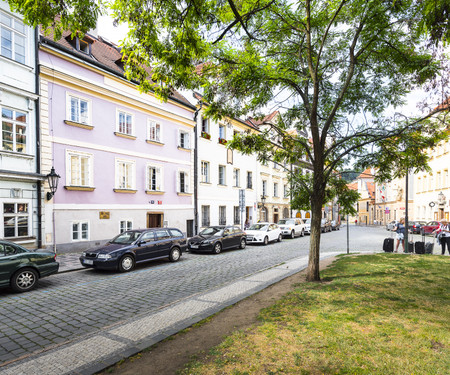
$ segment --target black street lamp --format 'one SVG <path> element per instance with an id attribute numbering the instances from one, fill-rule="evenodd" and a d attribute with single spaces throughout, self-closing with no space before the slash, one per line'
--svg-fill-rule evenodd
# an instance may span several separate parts
<path id="1" fill-rule="evenodd" d="M 265 207 L 266 197 L 263 193 L 261 196 L 261 211 L 264 216 L 263 221 L 266 221 Z"/>
<path id="2" fill-rule="evenodd" d="M 51 200 L 55 193 L 57 189 L 60 176 L 57 174 L 56 173 L 54 167 L 52 166 L 50 173 L 46 176 L 49 184 L 50 192 L 47 192 L 47 200 Z"/>

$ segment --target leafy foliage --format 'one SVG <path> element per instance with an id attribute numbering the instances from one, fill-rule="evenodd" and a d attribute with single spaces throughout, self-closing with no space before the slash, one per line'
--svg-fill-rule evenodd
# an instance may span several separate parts
<path id="1" fill-rule="evenodd" d="M 387 179 L 401 175 L 409 168 L 426 168 L 427 158 L 423 151 L 446 137 L 441 125 L 428 119 L 399 120 L 385 109 L 404 105 L 405 94 L 439 76 L 440 62 L 424 47 L 424 32 L 430 31 L 435 40 L 448 36 L 448 23 L 433 24 L 434 13 L 429 8 L 435 2 L 441 10 L 447 9 L 447 0 L 406 0 L 396 1 L 374 0 L 305 0 L 296 2 L 282 0 L 114 0 L 111 5 L 117 23 L 128 22 L 130 32 L 122 47 L 128 78 L 139 81 L 142 91 L 152 90 L 165 100 L 174 88 L 200 90 L 207 105 L 206 115 L 213 118 L 251 116 L 260 120 L 270 110 L 279 110 L 280 115 L 275 122 L 262 122 L 265 130 L 260 133 L 239 136 L 227 145 L 246 153 L 257 153 L 260 160 L 284 161 L 296 164 L 310 163 L 312 173 L 308 176 L 293 176 L 294 206 L 302 207 L 312 206 L 312 237 L 310 252 L 310 279 L 319 279 L 318 266 L 320 243 L 320 218 L 322 205 L 328 200 L 337 197 L 348 210 L 355 194 L 347 190 L 338 172 L 357 159 L 362 167 L 369 165 L 380 167 L 380 178 Z M 102 9 L 104 3 L 90 0 L 33 3 L 21 0 L 9 0 L 29 21 L 47 24 L 60 11 L 63 27 L 86 29 Z M 82 10 L 90 14 L 82 16 Z"/>

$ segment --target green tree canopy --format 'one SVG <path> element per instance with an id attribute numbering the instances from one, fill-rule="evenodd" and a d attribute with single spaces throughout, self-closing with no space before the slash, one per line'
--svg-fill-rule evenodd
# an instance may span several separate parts
<path id="1" fill-rule="evenodd" d="M 171 0 L 114 0 L 111 5 L 117 22 L 127 22 L 131 30 L 122 47 L 128 76 L 139 81 L 142 90 L 154 90 L 161 98 L 167 98 L 173 88 L 200 90 L 208 105 L 206 115 L 217 118 L 249 116 L 259 118 L 276 109 L 281 113 L 278 122 L 269 124 L 272 131 L 237 136 L 230 145 L 246 153 L 257 152 L 260 158 L 296 163 L 306 158 L 311 162 L 313 173 L 306 176 L 293 176 L 294 206 L 303 207 L 310 203 L 312 215 L 308 280 L 319 280 L 320 219 L 323 203 L 337 195 L 347 207 L 354 196 L 346 190 L 338 172 L 352 160 L 359 160 L 362 167 L 369 165 L 381 167 L 380 174 L 384 179 L 404 174 L 407 168 L 426 168 L 427 156 L 422 152 L 446 137 L 440 124 L 432 120 L 433 114 L 427 114 L 425 119 L 406 119 L 387 114 L 386 109 L 403 106 L 407 93 L 439 75 L 439 63 L 425 47 L 424 32 L 431 32 L 434 38 L 448 37 L 448 24 L 442 23 L 439 31 L 433 32 L 433 24 L 425 17 L 433 17 L 423 1 L 415 0 Z M 33 22 L 44 22 L 34 7 L 24 0 L 9 0 Z M 66 2 L 65 10 L 83 6 L 91 15 L 100 10 L 102 3 L 85 0 Z M 81 27 L 82 18 L 78 24 L 74 21 L 65 25 Z M 50 11 L 62 3 L 51 2 Z M 152 66 L 152 76 L 148 76 L 147 66 Z M 275 131 L 278 140 L 275 145 L 272 138 Z M 53 16 L 47 10 L 42 18 Z"/>

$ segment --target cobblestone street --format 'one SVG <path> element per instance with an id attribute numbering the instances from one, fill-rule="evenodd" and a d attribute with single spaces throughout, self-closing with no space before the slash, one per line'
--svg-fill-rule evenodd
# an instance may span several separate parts
<path id="1" fill-rule="evenodd" d="M 124 274 L 86 270 L 62 273 L 41 280 L 38 289 L 24 294 L 14 294 L 8 290 L 2 290 L 0 297 L 0 310 L 3 318 L 0 324 L 0 366 L 43 350 L 56 347 L 67 342 L 89 336 L 111 327 L 115 327 L 109 334 L 122 337 L 118 350 L 129 341 L 139 338 L 140 326 L 127 327 L 121 323 L 133 324 L 133 318 L 142 319 L 148 314 L 182 301 L 190 300 L 188 305 L 184 304 L 184 312 L 173 310 L 173 318 L 166 313 L 158 318 L 155 314 L 146 324 L 160 326 L 159 319 L 172 319 L 176 316 L 197 311 L 202 315 L 224 299 L 226 294 L 242 287 L 242 294 L 247 293 L 255 287 L 238 280 L 258 281 L 258 277 L 252 276 L 264 270 L 272 281 L 286 277 L 288 273 L 276 271 L 272 278 L 269 268 L 301 257 L 304 265 L 307 261 L 309 236 L 263 246 L 249 246 L 245 249 L 229 251 L 217 255 L 185 253 L 178 263 L 162 261 L 141 265 L 133 272 Z M 351 227 L 350 251 L 381 251 L 382 240 L 389 233 L 383 228 Z M 343 228 L 339 231 L 322 235 L 322 255 L 346 253 L 346 232 Z M 223 290 L 221 296 L 204 295 L 198 300 L 198 294 L 219 289 Z M 232 288 L 225 287 L 230 283 L 234 283 Z"/>

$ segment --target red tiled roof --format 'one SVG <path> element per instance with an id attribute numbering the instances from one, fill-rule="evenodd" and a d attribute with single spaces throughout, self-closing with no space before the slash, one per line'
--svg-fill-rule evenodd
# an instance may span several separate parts
<path id="1" fill-rule="evenodd" d="M 106 40 L 100 36 L 96 37 L 86 33 L 83 40 L 88 40 L 91 46 L 91 54 L 83 53 L 75 48 L 75 39 L 72 39 L 70 31 L 65 31 L 60 39 L 55 41 L 52 28 L 45 30 L 45 34 L 41 28 L 41 40 L 50 44 L 58 48 L 63 48 L 68 52 L 83 59 L 85 61 L 91 60 L 95 64 L 99 64 L 124 77 L 124 70 L 122 60 L 123 56 L 118 46 L 113 43 Z M 175 90 L 173 90 L 171 97 L 191 107 L 193 106 L 184 96 Z M 151 72 L 151 67 L 146 68 L 150 76 Z"/>

